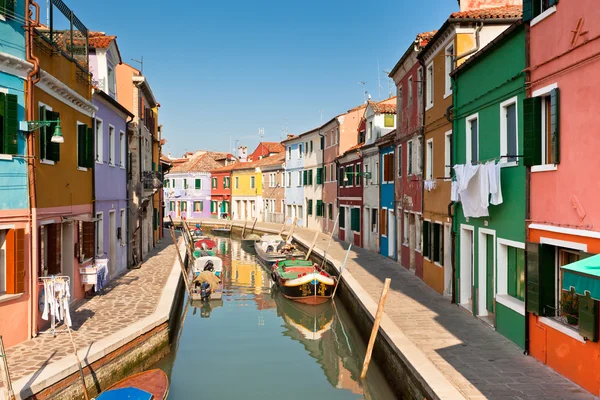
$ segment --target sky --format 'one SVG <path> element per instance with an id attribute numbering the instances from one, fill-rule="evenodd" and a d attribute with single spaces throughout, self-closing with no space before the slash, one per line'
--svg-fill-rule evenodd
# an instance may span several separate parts
<path id="1" fill-rule="evenodd" d="M 457 0 L 392 1 L 318 0 L 251 0 L 207 1 L 203 0 L 157 1 L 125 0 L 63 0 L 89 29 L 116 36 L 123 61 L 139 67 L 132 59 L 144 60 L 143 71 L 160 105 L 159 123 L 163 125 L 163 137 L 168 141 L 162 151 L 175 157 L 194 150 L 232 151 L 235 145 L 246 145 L 251 152 L 260 141 L 259 128 L 264 128 L 264 141 L 281 141 L 285 135 L 284 130 L 291 134 L 303 133 L 362 103 L 364 92 L 362 82 L 373 100 L 388 98 L 388 78 L 384 70 L 390 71 L 418 33 L 439 28 L 451 13 L 458 10 Z"/>

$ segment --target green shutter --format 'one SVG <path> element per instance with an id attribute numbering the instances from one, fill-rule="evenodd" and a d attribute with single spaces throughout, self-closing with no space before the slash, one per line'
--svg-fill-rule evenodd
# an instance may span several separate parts
<path id="1" fill-rule="evenodd" d="M 430 257 L 430 222 L 428 221 L 424 221 L 423 224 L 423 257 L 431 258 Z"/>
<path id="2" fill-rule="evenodd" d="M 579 306 L 579 334 L 583 337 L 594 342 L 598 342 L 598 302 L 591 298 L 591 297 L 588 291 L 585 296 L 580 295 L 578 296 Z"/>
<path id="3" fill-rule="evenodd" d="M 169 202 L 169 211 L 174 211 L 174 202 L 170 201 L 172 202 Z"/>
<path id="4" fill-rule="evenodd" d="M 77 140 L 77 162 L 78 167 L 87 167 L 87 154 L 86 150 L 87 138 L 87 129 L 88 129 L 86 125 L 78 125 Z"/>
<path id="5" fill-rule="evenodd" d="M 316 183 L 318 184 L 322 184 L 323 182 L 322 176 L 323 174 L 323 168 L 317 168 Z"/>
<path id="6" fill-rule="evenodd" d="M 553 6 L 557 4 L 558 2 L 558 0 L 549 0 L 549 6 Z"/>
<path id="7" fill-rule="evenodd" d="M 154 209 L 153 216 L 153 226 L 154 230 L 158 229 L 158 210 L 156 209 Z"/>
<path id="8" fill-rule="evenodd" d="M 5 96 L 4 107 L 4 111 L 2 145 L 2 152 L 5 154 L 11 154 L 15 155 L 18 154 L 18 97 L 13 94 L 8 94 Z M 0 104 L 2 101 L 0 98 Z"/>
<path id="9" fill-rule="evenodd" d="M 47 127 L 46 134 L 46 156 L 48 160 L 51 160 L 56 162 L 60 161 L 60 144 L 51 141 L 57 123 L 53 122 Z M 60 114 L 56 112 L 46 110 L 46 120 L 56 121 L 60 119 Z"/>
<path id="10" fill-rule="evenodd" d="M 200 189 L 201 187 L 201 180 L 199 179 L 195 179 L 195 189 Z"/>
<path id="11" fill-rule="evenodd" d="M 304 187 L 307 183 L 307 172 L 308 171 L 304 170 L 302 176 L 303 174 L 303 180 L 302 185 L 304 185 Z"/>
<path id="12" fill-rule="evenodd" d="M 312 200 L 310 199 L 308 200 L 307 201 L 307 211 L 308 215 L 312 215 Z"/>
<path id="13" fill-rule="evenodd" d="M 526 305 L 526 310 L 536 315 L 543 315 L 542 310 L 540 294 L 541 287 L 540 282 L 539 248 L 539 244 L 535 243 L 528 243 L 526 248 L 527 252 L 526 256 L 527 262 L 527 287 L 526 291 L 527 296 Z"/>
<path id="14" fill-rule="evenodd" d="M 309 170 L 308 171 L 308 177 L 309 185 L 312 185 L 313 183 L 313 170 L 311 169 Z"/>
<path id="15" fill-rule="evenodd" d="M 555 247 L 548 245 L 542 245 L 534 243 L 527 243 L 527 311 L 541 316 L 554 315 L 555 299 Z"/>
<path id="16" fill-rule="evenodd" d="M 539 1 L 535 0 L 523 0 L 522 10 L 523 14 L 523 18 L 522 16 L 524 22 L 527 22 L 533 19 L 534 15 L 533 14 L 533 3 Z"/>
<path id="17" fill-rule="evenodd" d="M 316 216 L 323 216 L 323 204 L 322 200 L 317 200 L 316 205 Z"/>
<path id="18" fill-rule="evenodd" d="M 526 98 L 523 102 L 524 109 L 523 113 L 524 117 L 524 165 L 527 166 L 540 165 L 542 161 L 541 152 L 541 142 L 542 134 L 541 121 L 542 115 L 541 102 L 541 98 L 537 97 L 532 98 Z"/>
<path id="19" fill-rule="evenodd" d="M 40 157 L 41 161 L 42 160 L 46 159 L 46 146 L 47 142 L 46 138 L 47 134 L 47 127 L 42 126 L 39 130 Z M 45 121 L 46 119 L 46 108 L 45 106 L 41 106 L 39 110 L 39 120 L 41 121 Z"/>
<path id="20" fill-rule="evenodd" d="M 517 249 L 509 246 L 507 249 L 507 265 L 508 269 L 507 278 L 507 292 L 510 296 L 517 297 Z"/>
<path id="21" fill-rule="evenodd" d="M 438 224 L 433 224 L 433 261 L 437 262 L 441 261 L 439 256 L 440 252 L 440 240 L 439 242 L 440 234 L 440 225 Z"/>
<path id="22" fill-rule="evenodd" d="M 342 187 L 343 186 L 344 168 L 342 167 L 339 168 L 338 181 L 338 186 Z"/>
<path id="23" fill-rule="evenodd" d="M 360 209 L 358 208 L 352 208 L 351 211 L 351 230 L 356 232 L 360 232 Z"/>
<path id="24" fill-rule="evenodd" d="M 85 152 L 86 168 L 93 168 L 95 160 L 95 153 L 94 142 L 95 144 L 94 135 L 94 131 L 91 127 L 87 127 L 87 132 L 85 144 Z M 131 163 L 130 165 L 130 172 L 131 170 Z"/>
<path id="25" fill-rule="evenodd" d="M 15 5 L 17 0 L 0 0 L 0 14 L 1 14 L 9 18 L 15 18 Z"/>
<path id="26" fill-rule="evenodd" d="M 339 227 L 341 228 L 345 228 L 345 207 L 340 207 L 339 210 Z"/>
<path id="27" fill-rule="evenodd" d="M 551 125 L 552 159 L 552 163 L 556 164 L 560 163 L 560 118 L 559 92 L 560 89 L 556 88 L 551 91 L 550 97 L 551 107 Z"/>

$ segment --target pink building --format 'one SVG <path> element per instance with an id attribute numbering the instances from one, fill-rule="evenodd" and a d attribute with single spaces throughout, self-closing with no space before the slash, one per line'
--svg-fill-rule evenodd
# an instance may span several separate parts
<path id="1" fill-rule="evenodd" d="M 336 201 L 338 194 L 338 185 L 337 168 L 335 159 L 351 147 L 358 143 L 358 139 L 357 130 L 366 106 L 363 104 L 348 111 L 334 118 L 323 125 L 321 130 L 324 137 L 324 170 L 325 176 L 323 190 L 323 202 L 325 206 L 325 212 L 323 220 L 323 231 L 331 233 L 335 225 L 335 218 L 339 205 Z"/>
<path id="2" fill-rule="evenodd" d="M 600 60 L 596 57 L 600 50 L 600 11 L 596 0 L 580 0 L 575 2 L 551 1 L 524 1 L 523 19 L 529 23 L 528 97 L 524 103 L 525 164 L 530 167 L 530 189 L 529 202 L 526 287 L 529 318 L 529 351 L 531 355 L 596 395 L 600 394 L 600 346 L 598 342 L 598 301 L 600 297 L 600 274 L 597 267 L 600 258 L 600 208 L 598 204 L 600 189 L 595 173 L 600 170 L 600 136 L 597 131 L 600 121 L 596 105 L 600 105 Z"/>

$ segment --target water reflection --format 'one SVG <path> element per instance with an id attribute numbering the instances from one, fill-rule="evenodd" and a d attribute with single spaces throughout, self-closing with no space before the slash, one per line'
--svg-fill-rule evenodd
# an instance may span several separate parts
<path id="1" fill-rule="evenodd" d="M 170 375 L 171 385 L 169 399 L 211 398 L 216 399 L 273 399 L 277 398 L 296 399 L 396 399 L 376 364 L 372 363 L 366 380 L 360 381 L 359 376 L 366 347 L 342 304 L 329 302 L 318 306 L 303 305 L 283 298 L 271 281 L 268 272 L 255 259 L 254 255 L 244 250 L 240 242 L 223 238 L 216 238 L 219 255 L 223 260 L 223 299 L 185 304 L 180 328 L 170 356 L 157 365 Z"/>

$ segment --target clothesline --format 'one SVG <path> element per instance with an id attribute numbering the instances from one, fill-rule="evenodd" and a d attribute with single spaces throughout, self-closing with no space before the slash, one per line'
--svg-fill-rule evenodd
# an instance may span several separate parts
<path id="1" fill-rule="evenodd" d="M 70 298 L 70 278 L 67 276 L 55 276 L 43 277 L 38 278 L 43 282 L 44 288 L 44 293 L 42 319 L 47 320 L 51 317 L 51 326 L 49 332 L 41 332 L 44 333 L 49 333 L 55 336 L 57 332 L 56 327 L 56 320 L 64 321 L 68 326 L 72 325 L 69 308 Z"/>

